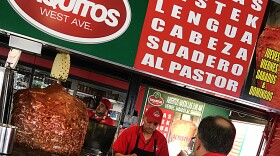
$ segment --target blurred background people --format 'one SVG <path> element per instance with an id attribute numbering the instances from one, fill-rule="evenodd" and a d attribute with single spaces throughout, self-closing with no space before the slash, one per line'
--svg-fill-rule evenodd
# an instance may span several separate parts
<path id="1" fill-rule="evenodd" d="M 99 103 L 95 111 L 93 110 L 88 110 L 88 114 L 91 119 L 95 120 L 100 123 L 103 124 L 109 125 L 111 126 L 115 126 L 115 123 L 113 119 L 109 116 L 108 115 L 109 112 L 112 106 L 111 102 L 107 99 L 106 98 L 102 98 Z"/>

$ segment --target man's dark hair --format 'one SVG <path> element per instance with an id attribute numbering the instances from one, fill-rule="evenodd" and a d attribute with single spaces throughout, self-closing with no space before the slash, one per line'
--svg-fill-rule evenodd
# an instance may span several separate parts
<path id="1" fill-rule="evenodd" d="M 232 147 L 235 138 L 236 132 L 236 130 L 233 124 L 230 120 L 225 118 L 221 116 L 208 116 L 201 121 L 198 128 L 198 135 L 203 145 L 207 151 L 212 152 L 218 153 L 225 154 L 227 155 L 230 151 Z"/>

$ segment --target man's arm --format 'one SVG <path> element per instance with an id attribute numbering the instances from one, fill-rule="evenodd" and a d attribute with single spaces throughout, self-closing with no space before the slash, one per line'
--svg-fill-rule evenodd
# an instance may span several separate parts
<path id="1" fill-rule="evenodd" d="M 130 140 L 131 136 L 133 135 L 131 129 L 132 127 L 129 128 L 124 130 L 117 139 L 114 143 L 112 147 L 112 148 L 114 152 L 114 156 L 129 156 L 129 155 L 125 155 L 127 152 L 131 152 L 127 149 L 129 148 Z M 132 156 L 137 156 L 135 155 L 130 155 Z"/>
<path id="2" fill-rule="evenodd" d="M 158 154 L 158 156 L 169 156 L 168 145 L 167 146 L 167 141 L 164 136 L 163 136 L 161 140 L 160 141 L 162 144 L 163 145 L 159 148 L 161 148 Z"/>
<path id="3" fill-rule="evenodd" d="M 115 123 L 113 119 L 109 117 L 109 119 L 107 121 L 108 125 L 113 126 L 115 126 Z"/>

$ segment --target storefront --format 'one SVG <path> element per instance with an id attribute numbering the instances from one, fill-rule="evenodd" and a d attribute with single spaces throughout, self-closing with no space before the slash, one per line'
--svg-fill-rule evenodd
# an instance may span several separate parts
<path id="1" fill-rule="evenodd" d="M 188 121 L 194 126 L 193 131 L 188 132 L 187 141 L 181 144 L 183 150 L 190 150 L 189 139 L 195 132 L 195 128 L 203 117 L 216 114 L 228 117 L 234 121 L 237 127 L 247 127 L 239 132 L 242 137 L 242 146 L 236 146 L 237 150 L 231 155 L 249 155 L 241 150 L 251 138 L 247 132 L 251 129 L 258 129 L 250 125 L 261 127 L 258 132 L 264 131 L 271 135 L 266 138 L 259 134 L 258 143 L 252 151 L 259 154 L 266 152 L 260 147 L 272 138 L 274 121 L 277 124 L 279 108 L 277 101 L 277 91 L 274 87 L 278 85 L 277 77 L 278 69 L 277 56 L 277 47 L 273 47 L 269 43 L 265 44 L 265 49 L 255 48 L 260 34 L 271 19 L 272 14 L 268 6 L 276 6 L 280 4 L 272 1 L 253 1 L 249 3 L 241 1 L 225 2 L 215 1 L 211 2 L 199 1 L 190 2 L 180 1 L 165 2 L 160 0 L 154 1 L 122 1 L 105 4 L 96 4 L 91 1 L 83 2 L 79 5 L 72 0 L 67 5 L 62 2 L 47 1 L 43 0 L 31 2 L 27 5 L 24 1 L 16 0 L 8 0 L 0 8 L 5 13 L 0 15 L 1 20 L 0 24 L 1 36 L 0 62 L 4 67 L 10 48 L 15 48 L 23 50 L 16 69 L 14 89 L 35 88 L 44 88 L 57 79 L 49 77 L 55 55 L 62 50 L 71 54 L 71 66 L 68 79 L 62 84 L 70 94 L 82 99 L 88 108 L 94 108 L 101 97 L 109 98 L 114 105 L 111 114 L 117 126 L 128 127 L 132 124 L 140 124 L 143 111 L 151 105 L 160 106 L 167 116 L 159 129 L 171 143 L 176 136 L 172 130 L 175 123 Z M 27 40 L 41 45 L 40 54 L 35 54 L 30 49 L 18 44 L 11 44 L 12 38 Z M 86 9 L 85 4 L 92 4 L 90 9 Z M 242 120 L 249 124 L 243 125 Z M 269 47 L 273 50 L 265 50 Z M 183 126 L 190 123 L 185 122 Z M 8 14 L 10 18 L 6 18 Z"/>

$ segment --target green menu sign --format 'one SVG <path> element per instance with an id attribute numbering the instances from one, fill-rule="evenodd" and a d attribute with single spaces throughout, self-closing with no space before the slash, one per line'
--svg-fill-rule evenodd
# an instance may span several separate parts
<path id="1" fill-rule="evenodd" d="M 26 2 L 25 0 L 8 0 L 6 1 L 1 1 L 0 10 L 0 30 L 6 32 L 50 45 L 70 50 L 73 52 L 108 61 L 129 67 L 133 67 L 140 37 L 148 3 L 148 0 L 135 1 L 129 0 L 108 0 L 104 1 L 88 0 L 67 0 L 63 1 L 51 0 L 35 0 Z"/>
<path id="2" fill-rule="evenodd" d="M 165 109 L 174 111 L 180 113 L 192 115 L 197 116 L 201 116 L 205 105 L 203 102 L 198 101 L 184 97 L 179 96 L 174 94 L 169 93 L 154 89 L 150 88 L 147 95 L 146 104 L 149 104 L 154 106 L 158 106 Z"/>

